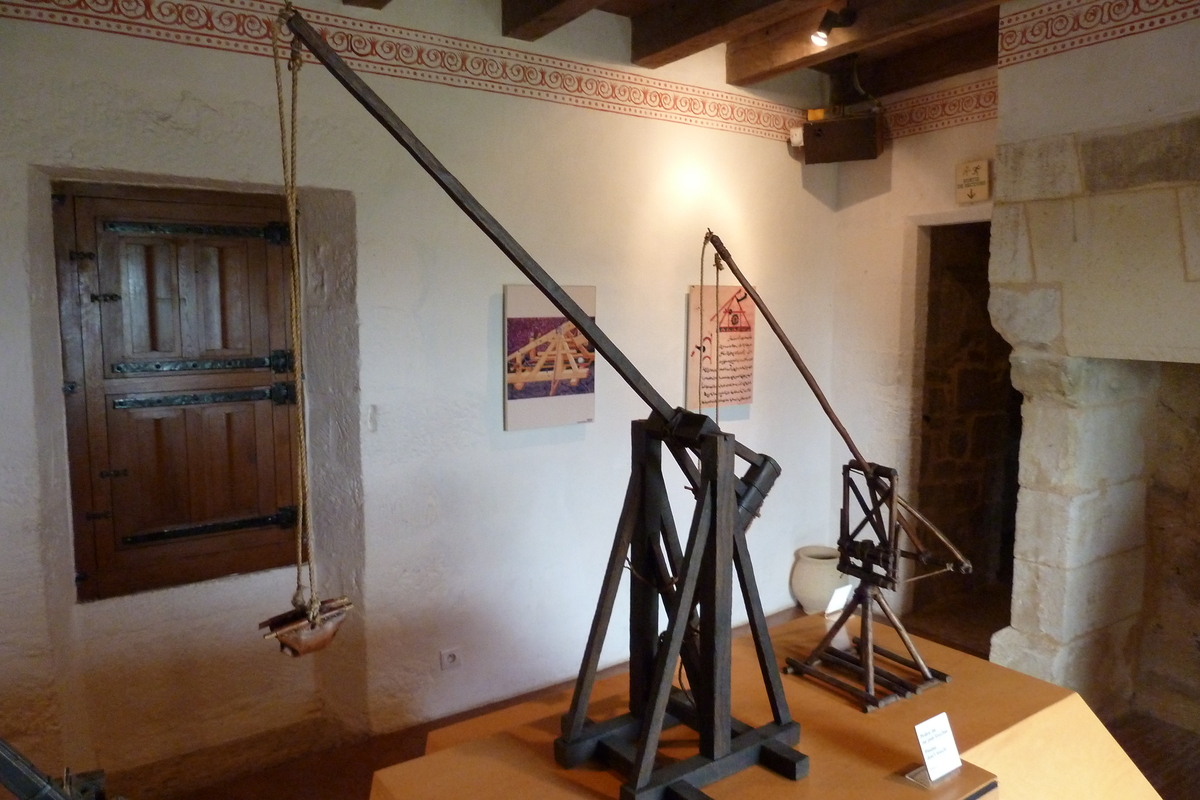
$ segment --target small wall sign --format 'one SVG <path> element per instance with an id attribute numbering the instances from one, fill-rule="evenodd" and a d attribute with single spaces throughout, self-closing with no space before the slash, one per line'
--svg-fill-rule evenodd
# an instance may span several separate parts
<path id="1" fill-rule="evenodd" d="M 984 159 L 960 163 L 956 169 L 956 200 L 960 205 L 985 201 L 990 199 L 990 175 L 989 160 Z"/>

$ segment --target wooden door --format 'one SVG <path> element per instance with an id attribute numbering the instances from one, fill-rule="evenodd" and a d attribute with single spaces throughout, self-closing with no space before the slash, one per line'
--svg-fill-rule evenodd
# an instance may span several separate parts
<path id="1" fill-rule="evenodd" d="M 89 599 L 283 565 L 294 558 L 292 487 L 294 391 L 287 330 L 287 257 L 285 215 L 280 198 L 65 184 L 56 188 L 56 218 L 73 491 L 79 597 Z"/>

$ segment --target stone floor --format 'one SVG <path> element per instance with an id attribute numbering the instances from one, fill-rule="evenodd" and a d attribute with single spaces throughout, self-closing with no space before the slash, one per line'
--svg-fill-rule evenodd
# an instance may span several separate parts
<path id="1" fill-rule="evenodd" d="M 1195 800 L 1200 797 L 1200 734 L 1159 720 L 1147 714 L 1131 713 L 1108 725 L 1109 730 L 1164 800 Z"/>
<path id="2" fill-rule="evenodd" d="M 955 595 L 906 615 L 902 621 L 911 633 L 984 659 L 989 657 L 991 634 L 1008 626 L 1010 617 L 1011 587 L 999 585 L 977 590 L 967 595 Z"/>

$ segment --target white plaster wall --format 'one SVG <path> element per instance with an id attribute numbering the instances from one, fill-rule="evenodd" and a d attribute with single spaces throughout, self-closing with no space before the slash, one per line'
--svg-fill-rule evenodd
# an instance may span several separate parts
<path id="1" fill-rule="evenodd" d="M 600 366 L 595 424 L 506 435 L 501 429 L 500 288 L 521 276 L 326 74 L 311 66 L 303 72 L 300 165 L 303 184 L 350 192 L 356 209 L 361 406 L 360 442 L 328 431 L 330 457 L 349 464 L 361 445 L 365 539 L 349 547 L 318 546 L 334 563 L 324 570 L 360 607 L 334 651 L 302 660 L 285 659 L 257 637 L 256 622 L 282 609 L 291 595 L 291 572 L 278 570 L 82 605 L 74 604 L 49 204 L 51 176 L 256 189 L 278 183 L 278 141 L 269 60 L 8 19 L 0 23 L 0 275 L 0 433 L 4 455 L 0 478 L 0 601 L 23 612 L 0 619 L 0 736 L 13 739 L 43 766 L 123 770 L 334 716 L 347 726 L 387 730 L 570 677 L 577 669 L 628 474 L 628 422 L 647 410 L 606 366 Z M 708 225 L 719 232 L 825 382 L 832 372 L 834 250 L 814 245 L 830 227 L 832 209 L 804 189 L 805 179 L 781 142 L 428 84 L 373 78 L 371 82 L 452 169 L 561 282 L 597 285 L 600 323 L 669 399 L 682 399 L 685 290 L 696 278 L 701 237 Z M 796 404 L 797 377 L 781 350 L 764 337 L 758 351 L 756 401 L 748 418 L 726 426 L 751 446 L 777 457 L 784 471 L 749 539 L 768 612 L 790 605 L 786 580 L 794 547 L 833 538 L 828 427 L 814 405 Z M 498 43 L 498 2 L 397 3 L 387 21 Z M 624 61 L 627 22 L 593 14 L 533 47 L 585 59 Z M 703 54 L 656 76 L 723 87 L 720 52 Z M 820 84 L 809 78 L 791 83 L 795 105 L 811 105 Z M 451 673 L 438 670 L 438 649 L 460 647 L 464 664 Z M 623 659 L 626 639 L 619 621 L 604 660 Z"/>
<path id="2" fill-rule="evenodd" d="M 574 427 L 504 434 L 501 423 L 501 286 L 523 278 L 325 73 L 306 66 L 301 104 L 301 182 L 353 195 L 356 247 L 336 238 L 309 243 L 358 264 L 355 310 L 329 289 L 328 309 L 351 326 L 356 311 L 361 362 L 350 366 L 362 411 L 356 441 L 335 421 L 320 444 L 333 462 L 352 465 L 361 448 L 363 538 L 317 545 L 332 592 L 349 592 L 359 608 L 332 651 L 305 660 L 285 660 L 257 638 L 253 626 L 288 602 L 293 575 L 280 570 L 83 605 L 73 604 L 49 206 L 50 175 L 126 177 L 133 182 L 260 187 L 278 183 L 273 77 L 266 59 L 22 22 L 0 21 L 0 360 L 0 434 L 4 443 L 0 514 L 6 543 L 0 597 L 30 612 L 0 620 L 0 708 L 0 736 L 11 737 L 46 766 L 120 770 L 330 717 L 353 729 L 389 730 L 571 677 L 578 667 L 628 473 L 628 424 L 647 410 L 605 364 L 598 367 L 597 421 Z M 685 291 L 697 279 L 702 231 L 713 227 L 770 304 L 870 458 L 912 472 L 915 361 L 923 325 L 922 226 L 988 218 L 988 207 L 957 208 L 951 192 L 955 162 L 991 155 L 995 124 L 982 123 L 897 140 L 876 163 L 802 167 L 780 142 L 454 88 L 373 77 L 371 84 L 560 282 L 597 285 L 599 322 L 669 400 L 682 402 Z M 764 328 L 758 347 L 754 406 L 724 427 L 779 461 L 784 470 L 749 538 L 765 606 L 770 612 L 791 605 L 786 581 L 795 547 L 835 539 L 835 480 L 846 454 L 785 355 Z M 501 44 L 495 1 L 396 3 L 382 16 L 389 22 Z M 617 66 L 627 59 L 628 22 L 593 13 L 526 49 Z M 719 47 L 652 74 L 725 90 Z M 820 83 L 804 76 L 775 83 L 769 96 L 801 106 L 819 104 Z M 307 200 L 331 227 L 348 218 L 341 194 L 326 192 Z M 610 664 L 626 657 L 623 597 L 603 660 Z M 442 673 L 437 651 L 458 647 L 463 665 Z M 686 526 L 685 492 L 674 489 L 677 508 Z M 329 364 L 339 379 L 350 383 L 345 364 Z M 354 504 L 352 486 L 336 502 Z"/>
<path id="3" fill-rule="evenodd" d="M 1193 79 L 1200 66 L 1200 20 L 1193 20 L 1019 63 L 999 69 L 999 106 L 997 140 L 1000 144 L 1132 124 L 1141 125 L 1194 112 L 1200 105 L 1200 82 Z M 1054 0 L 1018 0 L 1001 5 L 1002 18 L 1051 4 Z"/>
<path id="4" fill-rule="evenodd" d="M 958 205 L 954 196 L 955 166 L 962 161 L 993 158 L 996 121 L 984 121 L 891 140 L 879 160 L 808 166 L 806 170 L 836 172 L 836 284 L 833 299 L 835 369 L 831 400 L 866 459 L 898 469 L 902 494 L 915 500 L 918 458 L 928 267 L 928 231 L 929 226 L 990 220 L 991 204 Z M 885 103 L 970 83 L 995 75 L 995 70 L 982 70 L 885 98 Z M 851 455 L 839 439 L 833 445 L 833 464 L 838 474 Z"/>

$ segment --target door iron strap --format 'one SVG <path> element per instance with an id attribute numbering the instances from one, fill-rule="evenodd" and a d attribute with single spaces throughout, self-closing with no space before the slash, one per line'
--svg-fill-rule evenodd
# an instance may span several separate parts
<path id="1" fill-rule="evenodd" d="M 205 225 L 182 223 L 122 221 L 105 221 L 102 226 L 105 232 L 138 235 L 192 236 L 231 238 L 258 238 L 277 245 L 286 244 L 289 240 L 288 225 L 282 222 L 271 222 L 261 226 L 227 225 Z"/>
<path id="2" fill-rule="evenodd" d="M 137 397 L 114 399 L 111 407 L 119 410 L 128 409 L 170 407 L 270 400 L 277 405 L 294 404 L 296 399 L 295 383 L 290 382 L 278 382 L 269 387 L 219 392 L 193 393 L 153 397 Z"/>
<path id="3" fill-rule="evenodd" d="M 120 542 L 124 545 L 143 545 L 197 536 L 256 528 L 276 526 L 280 528 L 290 528 L 295 525 L 297 517 L 297 509 L 294 505 L 281 508 L 274 514 L 182 527 L 171 528 L 123 537 Z"/>
<path id="4" fill-rule="evenodd" d="M 285 373 L 293 370 L 294 360 L 292 351 L 284 350 L 273 350 L 269 356 L 198 360 L 172 360 L 141 362 L 118 362 L 110 365 L 111 373 L 122 374 L 240 369 L 270 368 L 273 373 Z"/>

